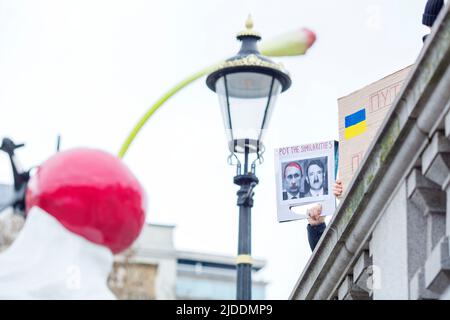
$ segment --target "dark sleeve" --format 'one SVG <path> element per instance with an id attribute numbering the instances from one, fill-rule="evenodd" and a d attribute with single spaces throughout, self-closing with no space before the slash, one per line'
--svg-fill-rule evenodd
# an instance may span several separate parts
<path id="1" fill-rule="evenodd" d="M 326 229 L 326 225 L 325 223 L 321 223 L 321 224 L 313 226 L 309 224 L 307 225 L 308 239 L 311 250 L 314 251 L 314 249 L 319 241 L 321 236 L 325 230 Z"/>
<path id="2" fill-rule="evenodd" d="M 422 19 L 422 23 L 428 27 L 432 27 L 439 13 L 444 5 L 444 1 L 442 0 L 428 0 L 425 7 L 424 13 Z"/>

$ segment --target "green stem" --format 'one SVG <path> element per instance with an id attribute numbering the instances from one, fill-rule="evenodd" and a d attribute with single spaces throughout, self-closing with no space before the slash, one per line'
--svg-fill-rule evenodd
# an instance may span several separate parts
<path id="1" fill-rule="evenodd" d="M 121 158 L 123 158 L 130 146 L 133 141 L 139 132 L 152 115 L 168 100 L 174 95 L 182 89 L 187 86 L 191 83 L 205 75 L 206 75 L 216 68 L 217 64 L 213 65 L 198 72 L 193 74 L 187 78 L 180 82 L 172 88 L 166 93 L 157 100 L 155 104 L 143 115 L 130 133 L 127 138 L 122 145 L 118 155 Z"/>
<path id="2" fill-rule="evenodd" d="M 125 155 L 134 139 L 142 128 L 150 118 L 162 105 L 174 95 L 182 89 L 203 76 L 208 74 L 214 70 L 220 63 L 217 63 L 206 68 L 192 75 L 180 82 L 171 89 L 165 94 L 143 115 L 130 133 L 127 138 L 122 145 L 118 155 L 121 159 Z M 263 49 L 261 52 L 264 56 L 265 53 Z"/>

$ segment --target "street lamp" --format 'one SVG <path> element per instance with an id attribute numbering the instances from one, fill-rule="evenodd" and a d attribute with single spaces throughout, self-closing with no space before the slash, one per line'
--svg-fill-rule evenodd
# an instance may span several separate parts
<path id="1" fill-rule="evenodd" d="M 291 84 L 291 78 L 282 66 L 261 55 L 256 44 L 262 38 L 253 28 L 253 23 L 250 16 L 246 22 L 246 30 L 239 33 L 236 38 L 242 42 L 241 48 L 237 55 L 230 58 L 218 66 L 206 79 L 207 86 L 218 94 L 221 109 L 228 141 L 228 146 L 231 153 L 230 158 L 234 157 L 237 161 L 237 174 L 234 178 L 234 183 L 240 187 L 237 204 L 239 208 L 239 230 L 237 268 L 237 300 L 251 300 L 251 273 L 252 269 L 251 248 L 251 209 L 253 205 L 253 189 L 259 181 L 255 174 L 256 160 L 262 161 L 261 155 L 264 151 L 263 138 L 266 130 L 278 95 L 289 88 Z M 241 164 L 237 154 L 244 154 L 244 171 L 241 173 Z M 251 171 L 249 171 L 249 154 L 254 154 L 256 158 L 251 165 Z"/>

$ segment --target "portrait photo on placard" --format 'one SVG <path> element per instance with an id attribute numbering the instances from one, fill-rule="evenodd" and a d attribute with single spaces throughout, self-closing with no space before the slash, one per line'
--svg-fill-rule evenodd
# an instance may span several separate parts
<path id="1" fill-rule="evenodd" d="M 319 196 L 328 195 L 328 176 L 327 157 L 315 157 L 308 159 L 301 159 L 293 161 L 284 162 L 281 164 L 283 169 L 281 171 L 282 175 L 281 179 L 283 188 L 282 195 L 283 200 L 301 199 Z"/>

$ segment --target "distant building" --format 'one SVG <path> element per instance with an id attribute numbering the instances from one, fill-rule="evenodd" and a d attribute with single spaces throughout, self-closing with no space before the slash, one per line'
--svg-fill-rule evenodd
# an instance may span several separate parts
<path id="1" fill-rule="evenodd" d="M 125 252 L 115 256 L 115 260 L 114 267 L 109 279 L 109 285 L 111 289 L 116 295 L 118 299 L 175 299 L 176 263 L 176 252 L 173 241 L 173 234 L 174 226 L 146 224 L 143 229 L 140 235 L 131 248 Z"/>
<path id="2" fill-rule="evenodd" d="M 177 264 L 176 297 L 179 299 L 196 299 L 200 300 L 211 299 L 227 299 L 232 300 L 236 298 L 236 270 L 235 257 L 178 251 L 177 254 Z M 253 279 L 252 299 L 265 299 L 265 290 L 266 282 Z M 261 260 L 254 260 L 253 269 L 256 273 L 264 267 L 265 262 Z"/>
<path id="3" fill-rule="evenodd" d="M 235 257 L 194 252 L 179 251 L 174 247 L 173 238 L 174 226 L 147 224 L 144 228 L 140 236 L 128 251 L 116 256 L 115 260 L 114 269 L 109 278 L 109 286 L 119 299 L 194 299 L 198 300 L 215 299 L 235 299 L 236 293 L 236 272 Z M 266 282 L 253 278 L 253 299 L 264 299 Z M 265 262 L 255 258 L 253 268 L 255 274 L 264 267 Z"/>
<path id="4" fill-rule="evenodd" d="M 360 164 L 352 180 L 346 187 L 347 191 L 338 208 L 291 293 L 291 299 L 450 299 L 450 40 L 450 4 L 448 3 L 439 16 L 414 67 L 409 74 L 391 108 Z"/>

